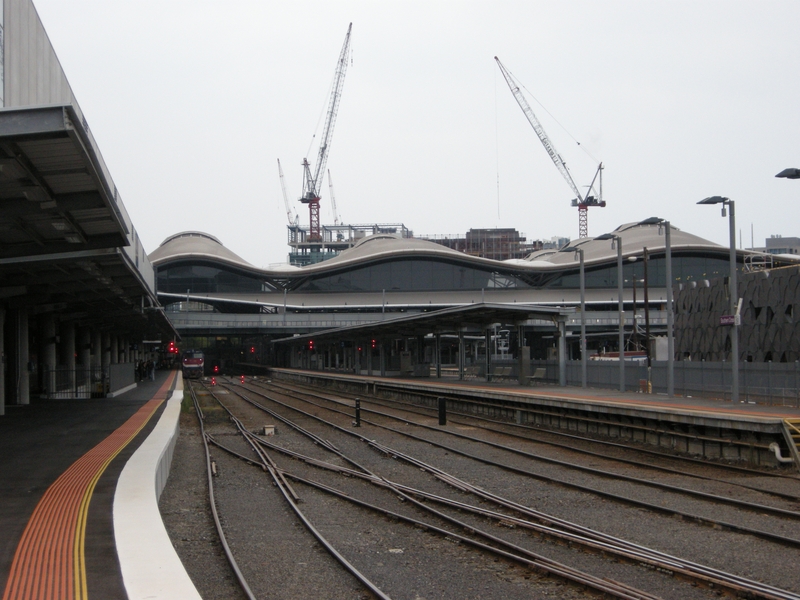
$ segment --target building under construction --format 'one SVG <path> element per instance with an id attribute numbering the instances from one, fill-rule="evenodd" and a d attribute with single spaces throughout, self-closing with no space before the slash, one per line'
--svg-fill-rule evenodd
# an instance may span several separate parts
<path id="1" fill-rule="evenodd" d="M 314 239 L 309 228 L 295 224 L 288 226 L 288 243 L 290 247 L 289 263 L 294 266 L 304 266 L 325 261 L 352 247 L 362 239 L 372 234 L 390 234 L 402 238 L 414 238 L 414 232 L 401 223 L 393 224 L 333 225 L 321 225 L 319 239 Z M 421 235 L 417 237 L 472 256 L 497 260 L 523 259 L 531 253 L 554 246 L 555 241 L 545 242 L 539 240 L 528 242 L 525 236 L 513 228 L 492 228 L 488 229 L 471 229 L 464 235 L 449 235 L 445 234 Z M 558 238 L 557 248 L 569 242 L 569 238 Z"/>
<path id="2" fill-rule="evenodd" d="M 321 225 L 319 237 L 312 235 L 310 228 L 295 224 L 288 226 L 288 243 L 290 247 L 289 263 L 294 266 L 304 266 L 318 263 L 336 256 L 343 251 L 354 246 L 360 240 L 370 235 L 377 234 L 391 234 L 403 238 L 412 238 L 414 233 L 401 223 L 393 224 L 334 225 Z"/>
<path id="3" fill-rule="evenodd" d="M 491 229 L 470 229 L 465 236 L 435 235 L 428 236 L 424 235 L 418 237 L 473 256 L 498 260 L 522 259 L 532 252 L 543 249 L 542 242 L 538 241 L 527 243 L 526 237 L 513 228 L 495 228 Z"/>

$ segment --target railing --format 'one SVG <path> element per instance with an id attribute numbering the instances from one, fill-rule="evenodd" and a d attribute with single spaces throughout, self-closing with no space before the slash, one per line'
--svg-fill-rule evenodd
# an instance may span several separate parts
<path id="1" fill-rule="evenodd" d="M 400 314 L 391 312 L 355 313 L 307 313 L 302 315 L 281 313 L 252 315 L 239 315 L 209 312 L 205 313 L 194 312 L 187 314 L 179 312 L 168 313 L 169 319 L 176 328 L 200 328 L 233 329 L 239 328 L 280 330 L 313 328 L 326 329 L 371 324 L 400 316 Z M 608 316 L 600 312 L 588 312 L 585 323 L 587 327 L 618 327 L 618 315 Z M 666 324 L 666 314 L 662 311 L 650 311 L 650 322 L 652 326 L 661 326 Z M 555 329 L 552 321 L 545 319 L 529 319 L 528 325 Z M 572 315 L 567 318 L 567 326 L 575 332 L 580 326 L 580 315 Z M 643 313 L 637 313 L 637 327 L 643 331 Z M 632 314 L 625 320 L 627 327 L 632 327 L 634 320 Z"/>
<path id="2" fill-rule="evenodd" d="M 182 328 L 197 327 L 210 328 L 275 328 L 282 329 L 315 327 L 320 328 L 334 328 L 374 323 L 380 319 L 286 319 L 279 318 L 267 319 L 263 318 L 246 320 L 240 319 L 231 319 L 229 314 L 226 319 L 208 318 L 198 319 L 182 318 L 172 313 L 168 316 L 175 327 Z"/>
<path id="3" fill-rule="evenodd" d="M 746 362 L 739 364 L 739 378 L 740 402 L 800 408 L 800 362 L 790 363 L 758 363 Z M 676 395 L 686 397 L 700 397 L 730 400 L 732 371 L 730 362 L 700 362 L 680 361 L 674 363 L 674 391 Z M 650 384 L 653 394 L 667 394 L 667 361 L 653 361 L 649 372 L 645 361 L 634 360 L 625 362 L 626 391 L 646 393 Z M 619 389 L 619 361 L 587 361 L 587 386 L 591 388 L 610 389 Z M 559 363 L 553 360 L 531 360 L 529 372 L 533 373 L 538 368 L 544 368 L 546 376 L 539 381 L 552 384 L 559 384 Z M 566 362 L 566 386 L 581 387 L 581 362 L 572 360 Z M 509 357 L 500 360 L 492 359 L 492 367 L 511 366 L 511 373 L 506 377 L 512 379 L 518 377 L 519 365 L 517 358 Z M 458 377 L 458 370 L 455 365 L 443 365 L 442 374 L 446 377 Z M 476 362 L 479 377 L 486 377 L 482 358 Z"/>
<path id="4" fill-rule="evenodd" d="M 739 367 L 739 394 L 741 402 L 794 407 L 800 408 L 800 362 L 788 363 L 764 363 L 740 362 Z M 676 361 L 674 365 L 674 394 L 686 397 L 695 396 L 731 400 L 732 367 L 729 362 L 708 362 Z M 648 375 L 648 367 L 644 361 L 626 361 L 625 368 L 626 389 L 631 391 L 646 390 L 648 380 L 652 386 L 652 393 L 666 394 L 667 389 L 667 373 L 668 363 L 664 361 L 653 361 Z M 615 361 L 587 361 L 587 386 L 595 388 L 619 389 L 619 363 Z M 546 381 L 558 383 L 559 366 L 557 361 L 531 361 L 531 373 L 537 367 L 545 367 L 547 375 Z M 581 386 L 581 361 L 567 361 L 566 372 L 567 386 Z"/>
<path id="5" fill-rule="evenodd" d="M 109 382 L 107 371 L 102 367 L 79 368 L 73 369 L 58 367 L 53 369 L 45 369 L 43 375 L 45 396 L 49 399 L 80 399 L 105 397 L 108 392 Z"/>
<path id="6" fill-rule="evenodd" d="M 74 399 L 103 398 L 114 392 L 128 388 L 136 384 L 134 363 L 118 363 L 104 366 L 80 367 L 73 369 L 64 367 L 48 368 L 42 370 L 43 393 L 47 399 Z"/>

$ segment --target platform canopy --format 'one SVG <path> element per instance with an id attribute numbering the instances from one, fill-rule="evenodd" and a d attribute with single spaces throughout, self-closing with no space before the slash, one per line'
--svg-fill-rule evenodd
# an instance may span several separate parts
<path id="1" fill-rule="evenodd" d="M 495 323 L 506 325 L 521 325 L 530 320 L 552 320 L 555 329 L 557 321 L 575 313 L 574 307 L 559 307 L 535 305 L 516 305 L 485 303 L 477 303 L 468 305 L 431 311 L 419 314 L 388 318 L 383 321 L 347 327 L 324 330 L 309 334 L 274 340 L 274 344 L 303 343 L 309 340 L 320 341 L 351 341 L 368 338 L 395 337 L 411 337 L 430 334 L 463 333 L 481 334 Z"/>
<path id="2" fill-rule="evenodd" d="M 156 304 L 153 272 L 87 126 L 71 105 L 0 110 L 0 301 L 8 308 L 27 308 L 30 315 L 56 311 L 61 319 L 74 319 L 80 325 L 112 328 L 121 333 L 152 335 L 166 333 L 170 339 L 175 335 L 174 329 Z"/>

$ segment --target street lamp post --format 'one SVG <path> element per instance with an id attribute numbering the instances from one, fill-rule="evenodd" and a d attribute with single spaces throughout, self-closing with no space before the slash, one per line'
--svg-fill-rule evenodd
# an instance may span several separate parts
<path id="1" fill-rule="evenodd" d="M 622 240 L 619 235 L 607 233 L 595 238 L 597 240 L 612 240 L 612 248 L 616 246 L 617 252 L 618 284 L 619 327 L 619 376 L 620 380 L 619 385 L 620 392 L 625 392 L 625 359 L 624 348 L 625 344 L 624 337 L 624 315 L 623 292 L 623 272 L 622 249 Z"/>
<path id="2" fill-rule="evenodd" d="M 581 335 L 580 340 L 581 362 L 581 380 L 583 388 L 587 388 L 587 353 L 586 336 L 585 313 L 585 280 L 584 253 L 583 249 L 578 248 L 574 251 L 579 255 L 580 265 L 580 295 L 581 317 Z"/>
<path id="3" fill-rule="evenodd" d="M 658 233 L 660 236 L 663 228 L 665 237 L 665 282 L 667 305 L 667 338 L 668 344 L 667 379 L 667 389 L 668 397 L 674 397 L 674 326 L 673 303 L 673 291 L 672 286 L 674 281 L 672 275 L 671 234 L 671 227 L 670 222 L 664 219 L 656 217 L 652 217 L 641 222 L 642 225 L 658 225 Z"/>
<path id="4" fill-rule="evenodd" d="M 668 366 L 667 367 L 667 393 L 669 398 L 674 397 L 674 325 L 673 302 L 673 284 L 674 280 L 672 274 L 671 237 L 671 227 L 669 221 L 662 221 L 665 228 L 665 282 L 667 301 Z"/>
<path id="5" fill-rule="evenodd" d="M 644 308 L 645 324 L 645 336 L 646 340 L 645 344 L 647 368 L 648 392 L 652 394 L 652 380 L 651 376 L 652 370 L 651 339 L 649 297 L 648 262 L 649 258 L 648 248 L 644 246 L 643 251 Z"/>
<path id="6" fill-rule="evenodd" d="M 731 343 L 732 382 L 731 389 L 731 399 L 733 403 L 739 401 L 739 372 L 738 329 L 738 302 L 737 269 L 735 226 L 735 203 L 728 198 L 719 196 L 712 196 L 698 202 L 698 204 L 723 204 L 722 216 L 725 217 L 725 207 L 729 208 L 730 266 L 730 294 L 730 311 L 734 318 L 734 323 L 731 327 L 730 335 Z"/>

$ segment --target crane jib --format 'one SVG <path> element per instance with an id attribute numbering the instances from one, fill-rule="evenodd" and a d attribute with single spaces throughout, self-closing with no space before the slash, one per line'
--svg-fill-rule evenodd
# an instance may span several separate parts
<path id="1" fill-rule="evenodd" d="M 588 195 L 584 198 L 571 176 L 564 160 L 557 151 L 530 107 L 518 84 L 495 55 L 496 61 L 513 95 L 538 137 L 540 141 L 556 167 L 572 190 L 576 197 L 573 201 L 573 206 L 579 206 L 579 237 L 583 238 L 588 236 L 588 227 L 585 209 L 589 206 L 598 206 L 603 207 L 607 204 L 602 200 L 602 172 L 603 166 L 601 162 L 589 188 L 591 194 L 596 179 L 600 174 L 599 200 Z"/>
<path id="2" fill-rule="evenodd" d="M 312 178 L 309 162 L 305 158 L 303 162 L 305 191 L 300 201 L 309 205 L 309 241 L 321 240 L 321 230 L 319 220 L 319 192 L 321 180 L 321 174 L 324 173 L 329 151 L 331 139 L 341 97 L 347 66 L 347 57 L 349 52 L 352 23 L 350 23 L 345 38 L 337 63 L 336 71 L 323 132 L 320 142 L 315 172 Z"/>

